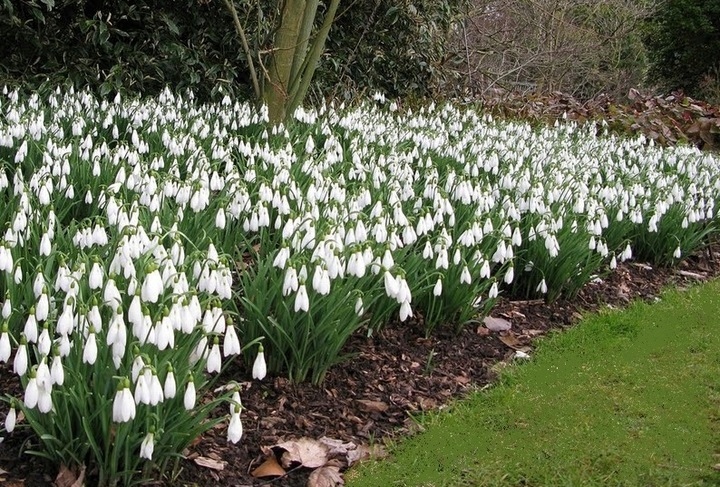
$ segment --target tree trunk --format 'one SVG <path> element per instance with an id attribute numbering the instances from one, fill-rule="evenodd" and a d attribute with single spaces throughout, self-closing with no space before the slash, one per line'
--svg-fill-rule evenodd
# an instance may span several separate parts
<path id="1" fill-rule="evenodd" d="M 305 14 L 306 0 L 286 0 L 281 15 L 281 24 L 276 34 L 271 61 L 266 82 L 265 99 L 268 107 L 270 123 L 275 124 L 282 123 L 286 119 L 292 70 L 295 57 L 299 54 L 304 57 L 304 53 L 298 53 L 300 31 Z"/>

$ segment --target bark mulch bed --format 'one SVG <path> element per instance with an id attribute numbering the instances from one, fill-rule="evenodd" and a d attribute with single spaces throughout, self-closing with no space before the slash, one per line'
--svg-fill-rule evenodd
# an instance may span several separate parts
<path id="1" fill-rule="evenodd" d="M 226 379 L 240 380 L 242 387 L 244 437 L 236 446 L 226 442 L 226 423 L 207 434 L 188 450 L 178 478 L 157 485 L 222 486 L 268 485 L 273 486 L 306 486 L 312 472 L 310 468 L 296 467 L 280 478 L 255 478 L 250 473 L 262 464 L 270 447 L 284 441 L 305 437 L 313 439 L 330 438 L 350 448 L 384 444 L 385 440 L 415 433 L 420 428 L 412 417 L 427 411 L 441 409 L 453 400 L 492 381 L 499 367 L 513 358 L 517 350 L 531 351 L 533 338 L 553 329 L 571 327 L 586 313 L 604 307 L 622 307 L 636 299 L 654 301 L 665 286 L 685 287 L 720 275 L 719 246 L 691 257 L 674 269 L 657 268 L 634 262 L 620 264 L 614 273 L 586 286 L 576 298 L 547 305 L 541 301 L 515 301 L 501 299 L 490 315 L 512 322 L 512 330 L 504 332 L 491 332 L 481 324 L 466 327 L 459 335 L 441 330 L 427 339 L 419 328 L 406 324 L 392 324 L 374 337 L 359 335 L 352 338 L 345 348 L 353 357 L 330 370 L 322 386 L 294 385 L 281 378 L 268 378 L 263 382 L 249 382 L 247 368 L 242 364 L 231 364 L 224 373 Z M 21 449 L 37 442 L 29 433 L 20 429 L 8 436 L 0 446 L 0 484 L 10 487 L 52 485 L 58 472 L 38 458 L 20 454 Z M 17 382 L 6 367 L 0 369 L 0 392 L 17 390 Z M 343 469 L 345 461 L 331 460 L 329 465 Z M 0 420 L 4 419 L 5 409 L 3 405 Z"/>

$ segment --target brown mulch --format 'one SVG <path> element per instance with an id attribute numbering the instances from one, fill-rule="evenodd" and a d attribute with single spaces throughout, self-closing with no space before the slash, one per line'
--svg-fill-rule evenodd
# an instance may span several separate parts
<path id="1" fill-rule="evenodd" d="M 490 314 L 511 321 L 512 329 L 508 332 L 490 332 L 480 324 L 466 327 L 459 335 L 440 330 L 427 339 L 420 329 L 406 324 L 393 324 L 371 338 L 358 334 L 345 346 L 352 358 L 330 370 L 322 386 L 294 385 L 281 378 L 270 378 L 262 382 L 247 381 L 248 373 L 243 364 L 231 364 L 224 373 L 227 379 L 242 380 L 244 438 L 237 445 L 227 444 L 225 424 L 207 434 L 189 449 L 178 480 L 165 485 L 214 486 L 247 486 L 252 485 L 305 486 L 311 470 L 297 468 L 284 477 L 268 481 L 253 478 L 249 473 L 265 460 L 261 449 L 292 438 L 308 437 L 316 439 L 327 437 L 357 444 L 381 443 L 386 439 L 414 433 L 420 428 L 412 418 L 422 412 L 445 407 L 450 401 L 487 384 L 502 364 L 511 359 L 517 349 L 532 347 L 532 339 L 552 329 L 571 327 L 587 312 L 606 306 L 621 307 L 636 299 L 654 301 L 665 286 L 685 287 L 720 275 L 720 246 L 691 257 L 675 269 L 654 268 L 634 262 L 622 264 L 602 280 L 588 284 L 576 298 L 547 305 L 541 301 L 513 301 L 502 298 Z M 17 430 L 0 445 L 0 483 L 7 487 L 52 485 L 57 472 L 37 457 L 20 454 L 21 448 L 37 444 L 29 433 Z M 0 391 L 17 390 L 13 377 L 7 368 L 0 368 Z M 222 470 L 200 466 L 193 461 L 199 457 L 216 461 Z M 4 420 L 5 405 L 0 408 L 0 420 Z"/>

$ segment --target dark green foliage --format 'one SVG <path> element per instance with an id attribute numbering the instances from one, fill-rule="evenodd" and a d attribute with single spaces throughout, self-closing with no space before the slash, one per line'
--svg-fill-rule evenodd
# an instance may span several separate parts
<path id="1" fill-rule="evenodd" d="M 374 89 L 379 90 L 393 97 L 420 96 L 431 95 L 432 91 L 448 72 L 443 66 L 449 54 L 449 33 L 465 2 L 461 0 L 436 1 L 432 0 L 370 0 L 354 4 L 339 16 L 328 41 L 328 54 L 319 69 L 318 75 L 327 92 L 338 94 Z"/>
<path id="2" fill-rule="evenodd" d="M 96 0 L 42 0 L 0 0 L 0 84 L 19 85 L 33 90 L 44 83 L 50 86 L 61 85 L 90 86 L 102 94 L 121 92 L 152 94 L 167 86 L 175 90 L 193 89 L 198 96 L 205 98 L 222 86 L 229 91 L 246 86 L 241 53 L 236 48 L 233 28 L 216 5 L 199 3 L 195 0 L 180 0 L 172 2 L 157 2 L 152 0 L 103 2 Z"/>
<path id="3" fill-rule="evenodd" d="M 720 69 L 720 0 L 668 0 L 660 8 L 657 14 L 645 25 L 647 30 L 645 40 L 650 52 L 652 67 L 651 73 L 655 80 L 665 89 L 684 89 L 689 95 L 702 96 L 702 92 L 717 74 Z"/>
<path id="4" fill-rule="evenodd" d="M 252 91 L 246 58 L 233 27 L 231 17 L 221 2 L 210 0 L 178 0 L 171 2 L 145 0 L 0 0 L 0 85 L 21 86 L 31 91 L 41 86 L 90 86 L 102 95 L 117 92 L 152 95 L 167 86 L 176 92 L 191 89 L 199 99 L 207 99 L 223 87 L 223 92 L 249 96 Z M 394 96 L 427 95 L 442 74 L 440 69 L 446 55 L 446 38 L 455 14 L 464 0 L 437 2 L 430 0 L 409 1 L 374 0 L 365 2 L 351 2 L 341 6 L 321 63 L 314 91 L 315 96 L 324 98 L 349 92 L 380 90 Z M 275 0 L 236 0 L 235 4 L 253 50 L 267 68 L 278 5 Z M 318 19 L 322 20 L 326 6 L 321 2 Z"/>

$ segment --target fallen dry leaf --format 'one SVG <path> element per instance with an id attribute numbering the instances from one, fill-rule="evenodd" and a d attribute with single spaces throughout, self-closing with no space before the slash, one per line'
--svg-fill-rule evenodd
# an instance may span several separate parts
<path id="1" fill-rule="evenodd" d="M 287 473 L 277 461 L 274 455 L 271 455 L 259 466 L 251 472 L 252 476 L 257 478 L 268 477 L 276 477 L 283 476 Z"/>
<path id="2" fill-rule="evenodd" d="M 349 451 L 347 455 L 347 462 L 349 467 L 355 463 L 367 460 L 372 458 L 379 459 L 385 458 L 388 454 L 387 451 L 378 445 L 369 446 L 361 445 L 354 450 Z"/>
<path id="3" fill-rule="evenodd" d="M 54 482 L 55 487 L 80 487 L 84 485 L 85 473 L 86 467 L 82 466 L 79 472 L 75 472 L 62 464 Z"/>
<path id="4" fill-rule="evenodd" d="M 224 470 L 225 466 L 225 462 L 220 461 L 210 458 L 202 456 L 197 457 L 193 461 L 199 466 L 209 468 L 213 470 L 217 470 L 220 471 Z"/>
<path id="5" fill-rule="evenodd" d="M 324 466 L 327 462 L 328 458 L 328 450 L 327 446 L 314 439 L 308 438 L 301 438 L 298 440 L 292 440 L 279 443 L 271 448 L 285 450 L 281 457 L 281 463 L 284 468 L 289 468 L 294 464 L 299 464 L 308 468 L 316 468 Z"/>
<path id="6" fill-rule="evenodd" d="M 324 466 L 312 472 L 308 478 L 307 487 L 335 487 L 344 485 L 344 481 L 337 466 Z"/>
<path id="7" fill-rule="evenodd" d="M 345 443 L 341 440 L 326 437 L 322 437 L 319 441 L 327 447 L 328 451 L 328 456 L 330 457 L 339 455 L 340 456 L 346 456 L 350 450 L 353 450 L 357 448 L 356 444 L 352 442 Z"/>
<path id="8" fill-rule="evenodd" d="M 498 332 L 510 330 L 512 326 L 510 322 L 502 318 L 488 316 L 483 319 L 483 322 L 489 330 Z"/>
<path id="9" fill-rule="evenodd" d="M 521 341 L 519 341 L 517 337 L 511 333 L 507 335 L 501 336 L 499 338 L 504 344 L 513 349 L 517 351 L 521 351 L 526 353 L 532 350 L 531 347 L 523 345 Z"/>
<path id="10" fill-rule="evenodd" d="M 378 401 L 361 399 L 356 401 L 359 405 L 361 410 L 372 413 L 373 412 L 382 413 L 388 410 L 389 407 L 388 404 Z"/>

